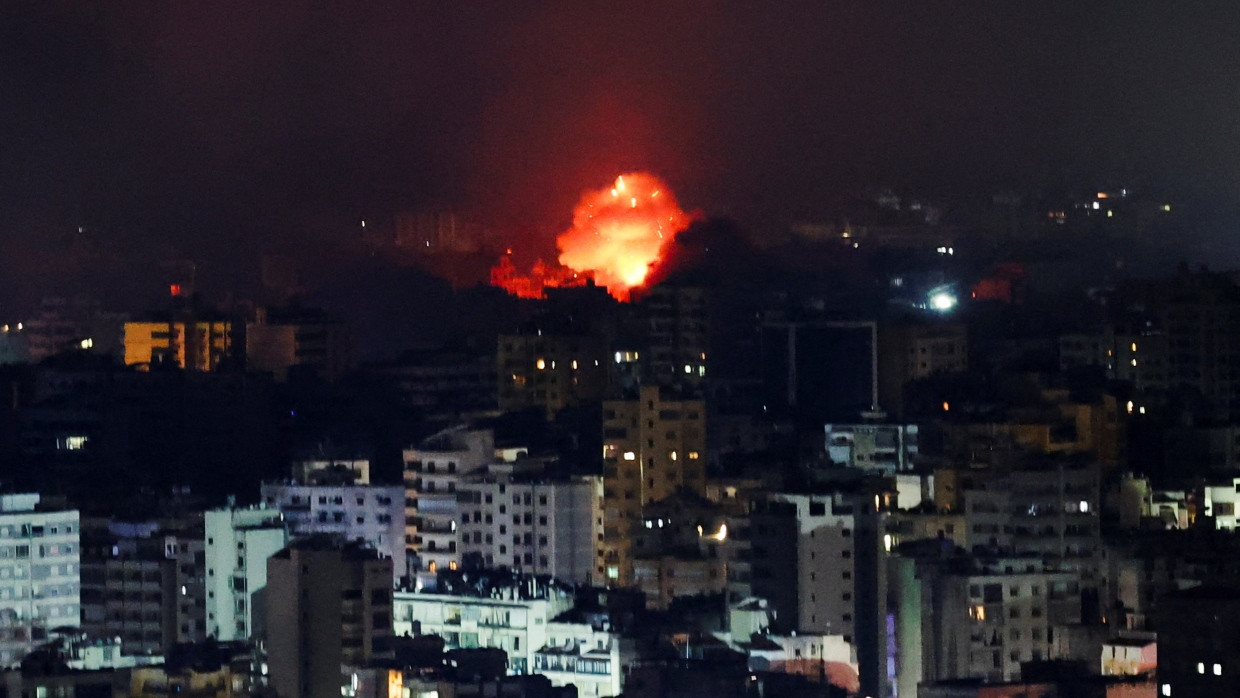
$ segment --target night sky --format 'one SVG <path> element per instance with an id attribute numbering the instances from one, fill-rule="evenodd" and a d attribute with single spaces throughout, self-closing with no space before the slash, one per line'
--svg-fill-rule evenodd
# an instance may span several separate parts
<path id="1" fill-rule="evenodd" d="M 948 195 L 1034 187 L 1123 185 L 1206 203 L 1227 219 L 1240 198 L 1240 5 L 1230 2 L 689 2 L 304 2 L 13 2 L 0 3 L 0 315 L 60 289 L 105 291 L 116 276 L 135 276 L 130 260 L 196 259 L 221 289 L 255 274 L 257 252 L 335 244 L 366 217 L 389 219 L 394 211 L 455 209 L 470 214 L 504 237 L 526 236 L 548 251 L 579 193 L 631 170 L 651 170 L 669 181 L 685 206 L 760 228 L 764 222 L 814 218 L 840 190 L 881 184 Z"/>

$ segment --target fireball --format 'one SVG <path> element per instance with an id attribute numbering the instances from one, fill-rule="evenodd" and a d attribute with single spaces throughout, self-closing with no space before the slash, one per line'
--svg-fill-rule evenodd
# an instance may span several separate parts
<path id="1" fill-rule="evenodd" d="M 652 267 L 657 265 L 677 234 L 688 227 L 693 217 L 681 210 L 667 186 L 655 176 L 645 173 L 632 173 L 618 176 L 612 186 L 584 193 L 574 210 L 572 227 L 557 237 L 560 268 L 555 269 L 539 264 L 528 277 L 517 274 L 507 258 L 502 259 L 492 272 L 492 283 L 524 297 L 540 297 L 545 287 L 585 283 L 585 279 L 592 278 L 618 300 L 627 301 L 631 290 L 643 285 Z"/>
<path id="2" fill-rule="evenodd" d="M 643 172 L 618 176 L 612 187 L 586 192 L 575 208 L 572 227 L 558 237 L 559 263 L 577 272 L 589 274 L 619 300 L 627 300 L 631 289 L 642 286 L 652 265 L 656 264 L 677 233 L 688 227 L 691 219 L 679 207 L 665 185 L 655 176 Z"/>

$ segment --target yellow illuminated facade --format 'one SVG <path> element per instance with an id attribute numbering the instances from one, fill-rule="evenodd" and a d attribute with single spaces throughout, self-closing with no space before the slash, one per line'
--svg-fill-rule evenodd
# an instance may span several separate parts
<path id="1" fill-rule="evenodd" d="M 501 410 L 518 410 L 536 406 L 545 408 L 549 414 L 585 402 L 601 399 L 608 387 L 608 347 L 602 339 L 582 336 L 554 336 L 541 334 L 533 335 L 502 335 L 499 339 L 497 358 L 499 385 L 499 406 Z"/>
<path id="2" fill-rule="evenodd" d="M 124 328 L 124 353 L 126 365 L 149 365 L 153 363 L 170 363 L 187 370 L 206 371 L 215 371 L 228 356 L 232 348 L 232 324 L 226 321 L 203 321 L 175 319 L 167 321 L 126 322 Z"/>
<path id="3" fill-rule="evenodd" d="M 644 507 L 684 489 L 704 496 L 706 481 L 705 474 L 706 428 L 704 403 L 700 400 L 665 400 L 658 387 L 648 386 L 641 389 L 639 399 L 603 402 L 604 447 L 604 575 L 608 584 L 628 585 L 633 580 L 629 556 L 630 528 L 641 521 Z"/>

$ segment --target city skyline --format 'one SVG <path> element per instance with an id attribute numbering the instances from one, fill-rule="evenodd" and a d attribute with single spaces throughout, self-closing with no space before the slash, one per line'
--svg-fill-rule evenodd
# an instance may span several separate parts
<path id="1" fill-rule="evenodd" d="M 1237 64 L 1227 58 L 1235 14 L 1212 4 L 1166 8 L 1154 3 L 1025 6 L 971 2 L 890 12 L 858 3 L 789 3 L 761 10 L 717 5 L 586 7 L 557 3 L 451 8 L 257 7 L 243 3 L 198 7 L 63 3 L 8 5 L 0 87 L 11 96 L 0 110 L 0 126 L 8 135 L 0 163 L 0 238 L 6 248 L 0 304 L 28 308 L 42 296 L 79 288 L 106 295 L 125 285 L 127 260 L 193 259 L 202 269 L 200 285 L 218 292 L 254 284 L 260 253 L 307 249 L 326 265 L 367 219 L 385 226 L 400 211 L 460 211 L 481 223 L 497 245 L 517 243 L 528 255 L 550 257 L 578 196 L 630 170 L 650 171 L 669 181 L 687 208 L 738 221 L 753 236 L 831 215 L 833 201 L 880 186 L 944 197 L 1125 187 L 1186 203 L 1194 235 L 1184 254 L 1190 261 L 1238 259 L 1226 236 L 1237 220 L 1240 139 L 1228 122 Z"/>

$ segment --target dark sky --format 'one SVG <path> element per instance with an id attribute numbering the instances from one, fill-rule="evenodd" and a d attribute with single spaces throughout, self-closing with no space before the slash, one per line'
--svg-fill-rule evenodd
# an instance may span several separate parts
<path id="1" fill-rule="evenodd" d="M 0 3 L 0 271 L 0 305 L 50 292 L 67 276 L 89 279 L 93 269 L 140 256 L 200 258 L 218 280 L 255 268 L 254 250 L 290 248 L 349 232 L 354 221 L 394 211 L 453 208 L 474 214 L 498 231 L 543 231 L 545 246 L 581 192 L 628 170 L 649 170 L 667 179 L 687 207 L 748 222 L 814 216 L 842 189 L 883 183 L 947 194 L 1012 187 L 1114 183 L 1191 195 L 1230 208 L 1240 196 L 1240 12 L 1231 1 L 949 2 L 530 2 L 67 2 L 10 0 Z"/>

